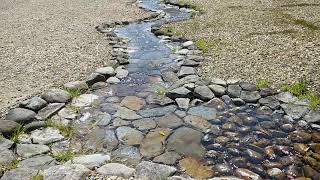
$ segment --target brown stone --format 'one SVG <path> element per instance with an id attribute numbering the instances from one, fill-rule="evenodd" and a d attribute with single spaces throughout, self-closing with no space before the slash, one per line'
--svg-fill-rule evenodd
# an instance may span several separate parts
<path id="1" fill-rule="evenodd" d="M 207 166 L 202 162 L 198 159 L 188 157 L 179 161 L 179 164 L 181 168 L 185 170 L 188 175 L 194 178 L 201 179 L 205 179 L 213 176 L 214 174 L 214 173 L 211 167 Z"/>
<path id="2" fill-rule="evenodd" d="M 206 131 L 207 129 L 211 129 L 211 127 L 212 125 L 205 119 L 201 117 L 197 116 L 189 115 L 184 118 L 184 121 L 188 124 L 189 124 L 194 127 L 203 131 Z"/>
<path id="3" fill-rule="evenodd" d="M 299 152 L 300 154 L 305 155 L 306 153 L 309 149 L 309 147 L 307 145 L 299 143 L 295 143 L 293 147 L 295 151 Z"/>
<path id="4" fill-rule="evenodd" d="M 314 132 L 310 135 L 312 136 L 312 141 L 316 143 L 320 142 L 320 132 Z"/>
<path id="5" fill-rule="evenodd" d="M 129 96 L 125 97 L 121 102 L 120 105 L 123 106 L 124 106 L 132 110 L 140 110 L 146 103 L 144 102 L 146 101 L 141 98 L 134 96 Z"/>

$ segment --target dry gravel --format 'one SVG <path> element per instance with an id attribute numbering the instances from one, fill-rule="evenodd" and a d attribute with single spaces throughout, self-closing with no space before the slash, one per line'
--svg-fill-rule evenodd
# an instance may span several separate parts
<path id="1" fill-rule="evenodd" d="M 170 25 L 179 33 L 190 39 L 196 40 L 200 38 L 210 39 L 213 43 L 208 53 L 208 59 L 201 69 L 201 74 L 205 77 L 219 77 L 224 79 L 233 78 L 239 78 L 253 82 L 255 82 L 260 79 L 266 79 L 274 85 L 279 87 L 281 84 L 294 82 L 305 78 L 310 81 L 314 89 L 320 92 L 320 4 L 318 0 L 207 0 L 175 0 L 191 3 L 196 5 L 206 13 L 191 20 Z"/>
<path id="2" fill-rule="evenodd" d="M 148 16 L 148 14 L 127 0 L 0 0 L 0 108 L 0 112 L 9 106 L 26 97 L 40 92 L 52 86 L 61 86 L 62 84 L 71 80 L 82 79 L 95 68 L 107 64 L 110 57 L 110 47 L 106 38 L 95 30 L 95 26 L 105 22 L 116 20 L 134 20 Z"/>

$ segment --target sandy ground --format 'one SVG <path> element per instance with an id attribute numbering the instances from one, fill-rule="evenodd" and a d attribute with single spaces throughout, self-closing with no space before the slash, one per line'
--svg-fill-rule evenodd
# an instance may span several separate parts
<path id="1" fill-rule="evenodd" d="M 148 14 L 131 3 L 127 0 L 0 0 L 0 112 L 14 104 L 19 100 L 31 95 L 38 93 L 52 86 L 60 86 L 66 82 L 83 78 L 95 68 L 108 64 L 111 49 L 105 37 L 95 30 L 95 26 L 105 22 L 116 20 L 133 20 L 148 16 Z"/>
<path id="2" fill-rule="evenodd" d="M 272 84 L 278 87 L 285 83 L 290 83 L 305 79 L 309 81 L 314 90 L 320 91 L 320 2 L 317 0 L 211 0 L 174 0 L 178 2 L 187 2 L 195 5 L 206 13 L 191 20 L 171 25 L 178 34 L 185 36 L 190 39 L 196 40 L 203 38 L 211 43 L 208 49 L 208 59 L 201 69 L 202 76 L 211 78 L 216 77 L 225 79 L 232 78 L 240 78 L 248 81 L 255 82 L 261 79 L 266 79 Z"/>

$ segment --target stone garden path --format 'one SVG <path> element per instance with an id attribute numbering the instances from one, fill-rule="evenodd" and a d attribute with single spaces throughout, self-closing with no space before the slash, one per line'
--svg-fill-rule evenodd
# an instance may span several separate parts
<path id="1" fill-rule="evenodd" d="M 68 91 L 54 89 L 21 104 L 21 108 L 12 109 L 0 127 L 1 132 L 7 137 L 12 137 L 12 131 L 17 132 L 17 123 L 25 124 L 26 133 L 19 133 L 18 138 L 9 140 L 4 137 L 1 141 L 1 164 L 7 164 L 18 158 L 17 166 L 13 168 L 3 167 L 6 171 L 1 179 L 29 179 L 42 174 L 44 179 L 159 179 L 257 179 L 292 179 L 300 177 L 306 177 L 316 180 L 320 179 L 320 127 L 317 123 L 320 119 L 320 113 L 310 109 L 307 101 L 298 99 L 289 93 L 277 91 L 267 88 L 257 89 L 255 85 L 234 79 L 225 81 L 220 79 L 202 80 L 197 74 L 197 68 L 204 59 L 201 53 L 193 43 L 174 36 L 168 36 L 158 28 L 164 23 L 187 18 L 189 10 L 161 4 L 154 0 L 140 2 L 141 7 L 157 12 L 157 16 L 147 20 L 132 23 L 122 22 L 105 24 L 96 28 L 101 32 L 105 33 L 113 47 L 114 59 L 120 66 L 98 68 L 85 82 L 70 82 L 65 85 Z M 84 94 L 73 98 L 76 89 L 86 90 Z M 74 133 L 70 133 L 71 127 Z"/>

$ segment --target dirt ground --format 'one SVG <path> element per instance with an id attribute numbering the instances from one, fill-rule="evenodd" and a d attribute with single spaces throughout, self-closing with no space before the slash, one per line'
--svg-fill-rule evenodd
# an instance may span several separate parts
<path id="1" fill-rule="evenodd" d="M 59 86 L 68 81 L 81 79 L 98 67 L 108 64 L 111 49 L 105 37 L 96 31 L 95 27 L 101 23 L 116 20 L 134 20 L 140 18 L 147 17 L 148 14 L 127 0 L 22 0 L 0 0 L 0 108 L 0 112 L 20 100 L 54 86 Z"/>
<path id="2" fill-rule="evenodd" d="M 312 89 L 320 92 L 320 2 L 316 0 L 210 0 L 172 0 L 176 2 L 192 4 L 198 9 L 205 13 L 200 15 L 189 21 L 177 23 L 169 25 L 177 35 L 181 35 L 194 40 L 207 51 L 208 59 L 202 67 L 201 72 L 202 76 L 210 78 L 217 77 L 225 79 L 232 78 L 240 78 L 247 81 L 256 82 L 262 79 L 267 80 L 275 87 L 279 87 L 283 84 L 296 82 L 300 80 L 308 80 Z"/>

